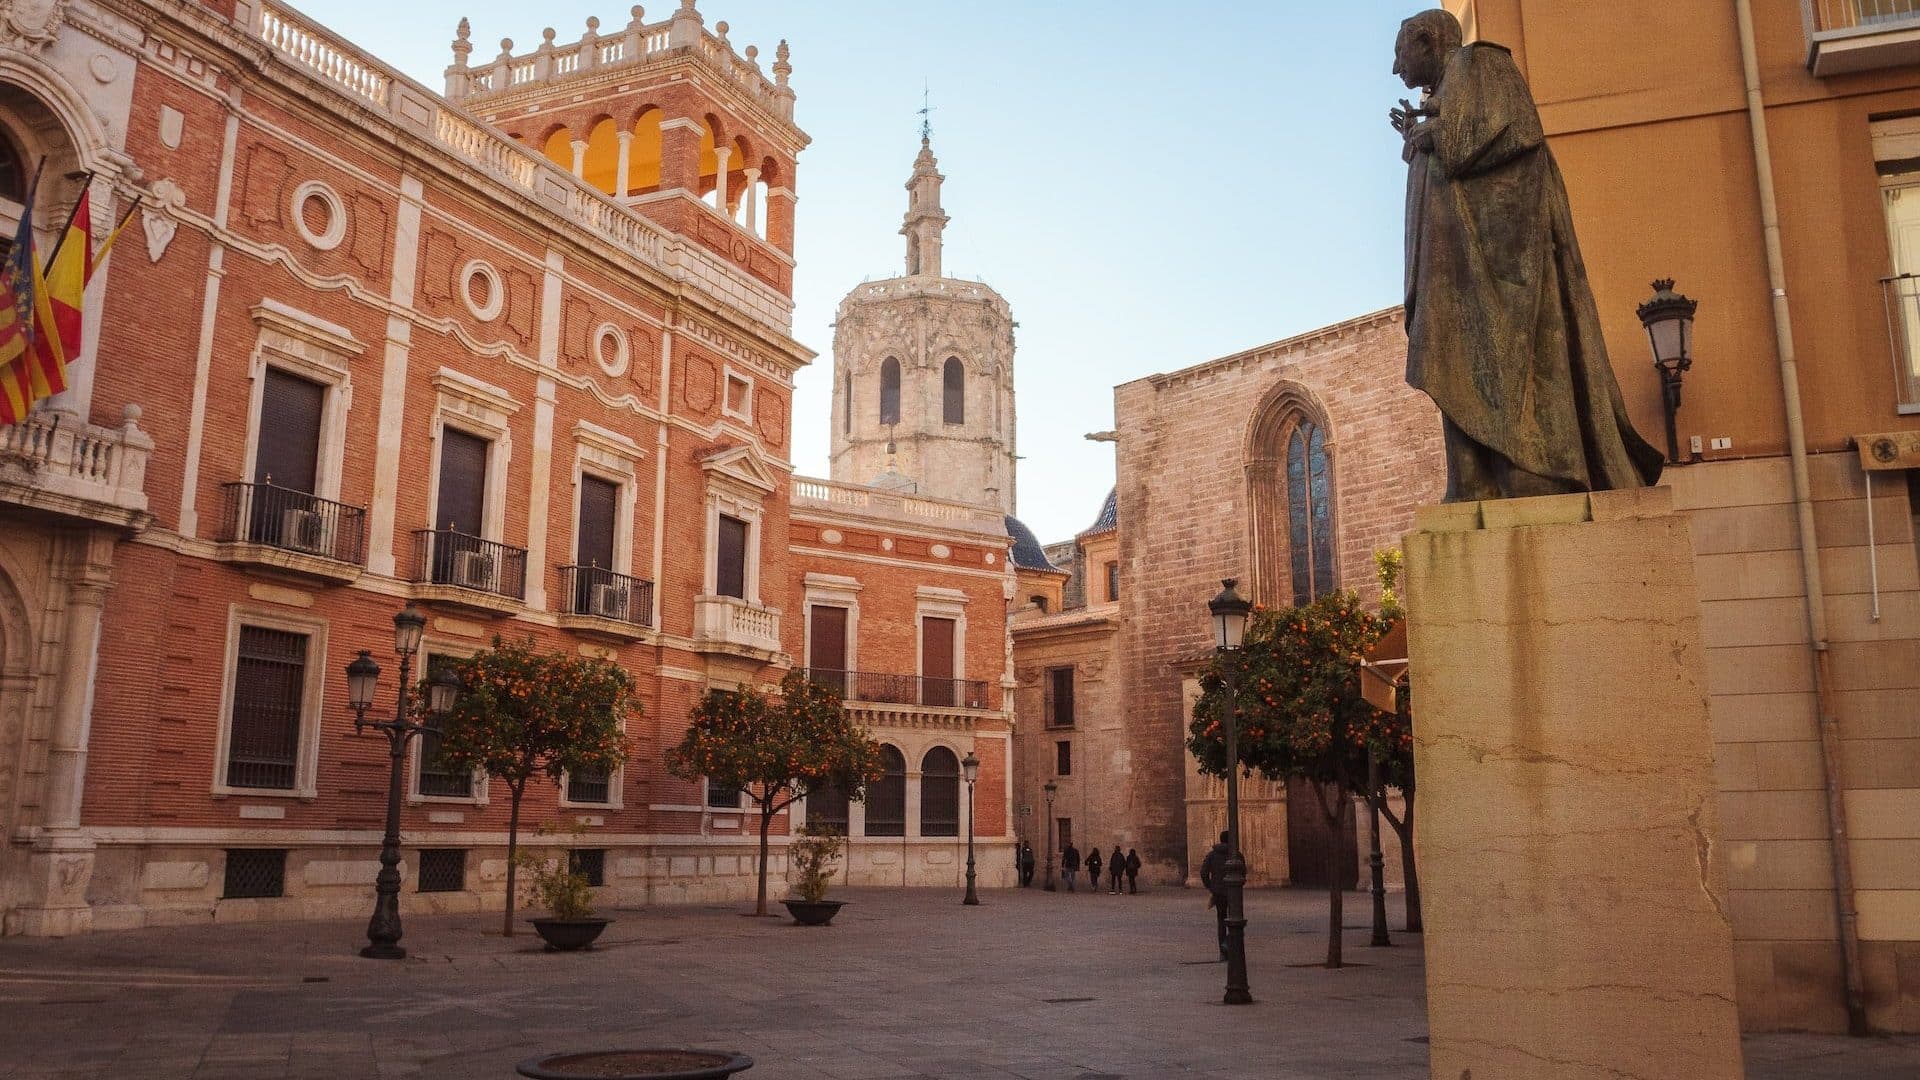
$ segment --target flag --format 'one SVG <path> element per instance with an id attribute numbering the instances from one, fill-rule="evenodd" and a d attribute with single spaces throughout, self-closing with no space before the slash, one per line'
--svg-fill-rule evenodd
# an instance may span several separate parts
<path id="1" fill-rule="evenodd" d="M 36 399 L 28 369 L 34 364 L 32 340 L 34 262 L 32 221 L 39 174 L 37 170 L 26 194 L 12 248 L 0 270 L 0 425 L 14 424 L 24 418 Z"/>
<path id="2" fill-rule="evenodd" d="M 80 352 L 82 341 L 81 315 L 86 284 L 92 274 L 93 250 L 91 227 L 90 183 L 83 182 L 81 194 L 64 232 L 44 267 L 36 266 L 32 300 L 33 311 L 32 350 L 35 362 L 28 366 L 35 399 L 58 393 L 66 388 L 66 367 Z"/>

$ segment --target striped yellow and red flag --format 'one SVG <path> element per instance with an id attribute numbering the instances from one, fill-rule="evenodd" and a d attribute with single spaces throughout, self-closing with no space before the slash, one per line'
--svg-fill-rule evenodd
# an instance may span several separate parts
<path id="1" fill-rule="evenodd" d="M 23 419 L 36 401 L 29 370 L 35 363 L 32 346 L 32 335 L 34 262 L 32 221 L 35 194 L 39 175 L 37 171 L 28 189 L 11 251 L 0 267 L 0 426 L 15 424 Z"/>
<path id="2" fill-rule="evenodd" d="M 28 371 L 36 400 L 66 389 L 66 366 L 79 355 L 82 343 L 82 312 L 84 292 L 93 270 L 90 188 L 86 185 L 53 254 L 44 267 L 34 264 L 32 349 L 34 362 Z"/>

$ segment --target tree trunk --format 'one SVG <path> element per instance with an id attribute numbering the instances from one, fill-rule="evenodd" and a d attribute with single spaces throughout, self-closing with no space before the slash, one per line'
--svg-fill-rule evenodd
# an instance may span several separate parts
<path id="1" fill-rule="evenodd" d="M 1423 933 L 1421 898 L 1414 848 L 1414 793 L 1410 790 L 1405 793 L 1407 799 L 1404 828 L 1396 828 L 1400 838 L 1401 852 L 1405 884 L 1406 932 Z"/>
<path id="2" fill-rule="evenodd" d="M 756 916 L 767 916 L 767 891 L 769 836 L 770 827 L 774 812 L 770 801 L 762 805 L 762 809 L 759 842 L 759 857 Z"/>
<path id="3" fill-rule="evenodd" d="M 510 812 L 506 875 L 506 895 L 503 922 L 503 937 L 514 937 L 514 919 L 516 899 L 517 865 L 517 833 L 524 785 L 510 787 Z"/>
<path id="4" fill-rule="evenodd" d="M 1334 784 L 1335 797 L 1332 810 L 1322 814 L 1330 825 L 1331 840 L 1328 845 L 1329 910 L 1329 933 L 1326 968 L 1342 968 L 1344 853 L 1341 842 L 1342 828 L 1350 802 L 1344 784 Z M 1325 787 L 1320 787 L 1322 809 L 1326 812 Z"/>

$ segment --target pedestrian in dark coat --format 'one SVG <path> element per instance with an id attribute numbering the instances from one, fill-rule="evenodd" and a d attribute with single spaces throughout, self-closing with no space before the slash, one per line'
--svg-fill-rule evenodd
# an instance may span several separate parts
<path id="1" fill-rule="evenodd" d="M 1022 888 L 1031 886 L 1035 873 L 1035 857 L 1031 844 L 1023 841 L 1018 855 L 1019 867 L 1019 878 Z"/>
<path id="2" fill-rule="evenodd" d="M 1097 893 L 1099 888 L 1101 875 L 1102 857 L 1097 845 L 1086 858 L 1085 862 L 1093 892 Z"/>
<path id="3" fill-rule="evenodd" d="M 1061 857 L 1061 868 L 1063 877 L 1070 892 L 1076 891 L 1075 886 L 1075 877 L 1080 867 L 1081 859 L 1078 849 L 1069 842 L 1066 846 Z"/>
<path id="4" fill-rule="evenodd" d="M 1126 861 L 1120 847 L 1116 844 L 1109 857 L 1107 863 L 1109 878 L 1109 893 L 1115 895 L 1119 894 L 1122 876 L 1124 872 Z"/>
<path id="5" fill-rule="evenodd" d="M 1200 870 L 1201 883 L 1210 893 L 1209 905 L 1214 909 L 1216 918 L 1217 941 L 1221 960 L 1227 959 L 1227 898 L 1223 878 L 1225 866 L 1229 856 L 1227 844 L 1228 835 L 1223 832 L 1220 836 L 1220 842 L 1214 846 L 1204 858 Z"/>
<path id="6" fill-rule="evenodd" d="M 1125 872 L 1127 880 L 1129 894 L 1137 894 L 1137 877 L 1142 865 L 1136 849 L 1129 848 L 1125 861 Z"/>

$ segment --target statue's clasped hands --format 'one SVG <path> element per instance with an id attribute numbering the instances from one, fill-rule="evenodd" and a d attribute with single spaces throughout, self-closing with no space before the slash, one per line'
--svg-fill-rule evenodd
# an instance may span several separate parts
<path id="1" fill-rule="evenodd" d="M 1403 136 L 1403 161 L 1410 161 L 1416 153 L 1431 152 L 1434 147 L 1433 122 L 1427 118 L 1435 115 L 1433 111 L 1415 106 L 1408 99 L 1401 99 L 1398 106 L 1389 111 L 1389 120 L 1394 130 Z"/>

